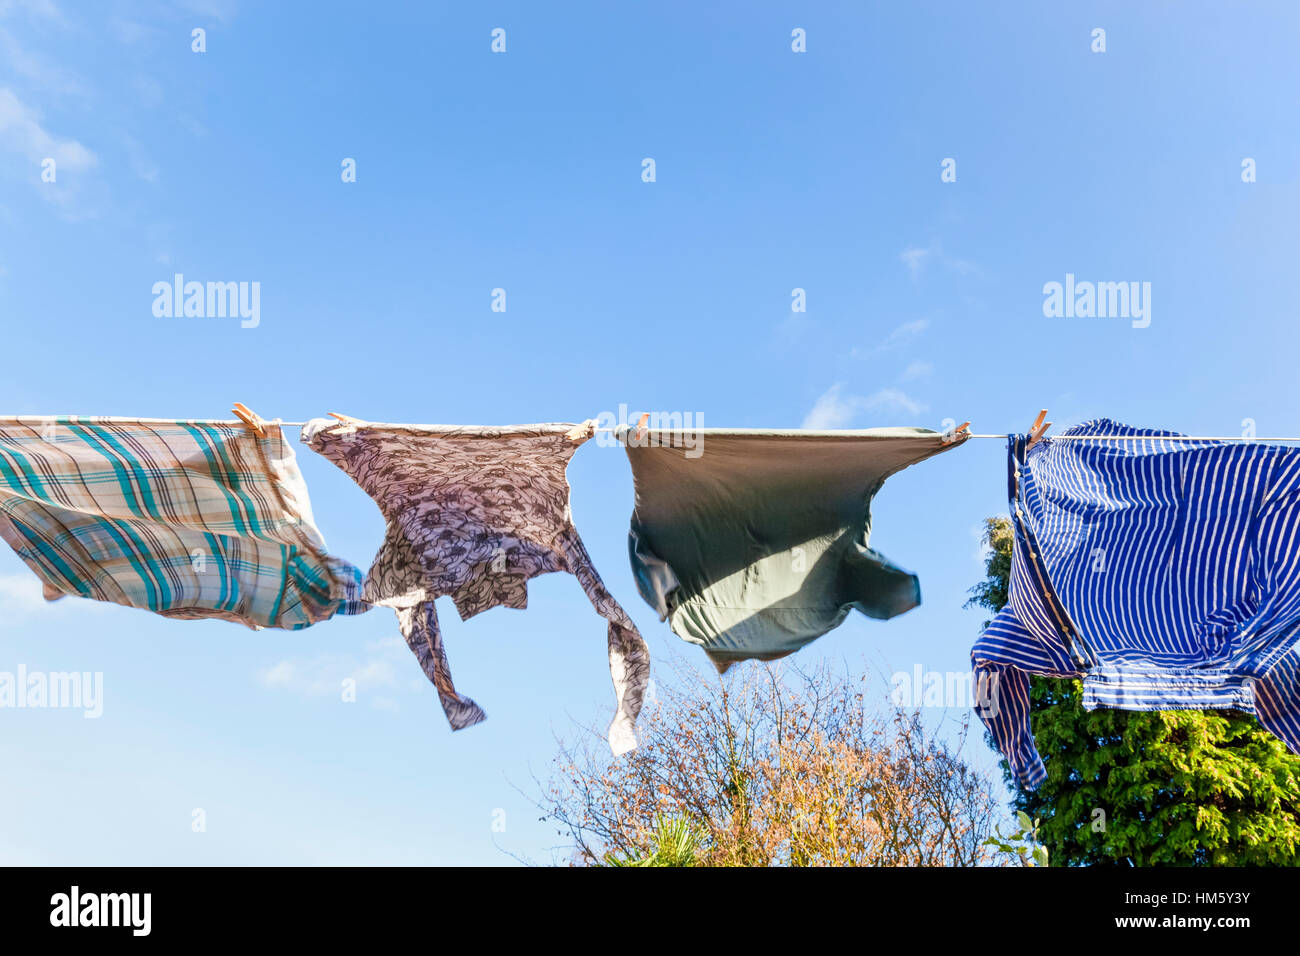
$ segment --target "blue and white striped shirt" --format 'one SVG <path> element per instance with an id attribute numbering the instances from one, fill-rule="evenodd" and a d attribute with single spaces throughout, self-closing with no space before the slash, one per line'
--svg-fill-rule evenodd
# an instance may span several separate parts
<path id="1" fill-rule="evenodd" d="M 1043 440 L 1026 451 L 1026 436 L 1009 436 L 1009 496 L 1016 535 L 1007 602 L 972 650 L 980 714 L 1021 785 L 1036 788 L 1047 776 L 1029 727 L 1029 674 L 1082 678 L 1085 706 L 1141 710 L 1229 708 L 1252 713 L 1296 753 L 1300 746 L 1300 449 L 1253 443 L 1189 442 L 1176 433 L 1139 429 L 1100 419 L 1068 430 L 1066 436 L 1138 436 L 1141 440 Z"/>

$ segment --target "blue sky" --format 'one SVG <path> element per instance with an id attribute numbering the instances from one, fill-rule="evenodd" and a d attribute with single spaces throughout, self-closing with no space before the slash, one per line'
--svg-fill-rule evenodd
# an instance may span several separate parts
<path id="1" fill-rule="evenodd" d="M 500 424 L 576 420 L 629 407 L 693 412 L 712 426 L 928 426 L 971 419 L 977 432 L 1021 431 L 1044 405 L 1059 427 L 1100 416 L 1199 434 L 1298 434 L 1294 376 L 1297 234 L 1300 229 L 1300 7 L 1290 3 L 932 3 L 382 4 L 0 0 L 0 320 L 10 355 L 0 386 L 3 413 L 226 418 L 232 400 L 292 421 L 335 410 L 376 421 Z M 441 606 L 456 683 L 488 709 L 489 722 L 454 736 L 386 609 L 292 633 L 169 621 L 138 611 L 69 600 L 45 607 L 26 567 L 0 553 L 0 669 L 103 671 L 105 713 L 0 710 L 0 861 L 19 863 L 513 863 L 511 854 L 546 863 L 556 839 L 525 798 L 575 721 L 604 725 L 612 709 L 603 626 L 571 577 L 535 579 L 526 613 L 499 609 L 465 623 Z M 980 574 L 979 522 L 1006 509 L 1003 443 L 977 440 L 895 477 L 876 500 L 873 545 L 921 576 L 925 605 L 887 625 L 856 617 L 800 654 L 881 670 L 963 671 L 982 616 L 960 606 Z M 570 466 L 575 521 L 607 583 L 641 628 L 655 657 L 703 658 L 669 632 L 636 594 L 625 556 L 632 481 L 622 451 L 588 443 Z M 372 502 L 330 463 L 297 446 L 318 521 L 332 550 L 367 568 L 384 527 Z M 191 280 L 260 282 L 260 320 L 154 317 L 152 285 L 179 272 Z M 1150 283 L 1150 320 L 1045 317 L 1043 286 L 1065 278 Z M 360 674 L 360 701 L 341 704 L 336 686 Z M 806 30 L 807 52 L 791 51 L 793 29 Z M 193 809 L 206 811 L 207 832 L 191 832 Z M 341 181 L 343 159 L 356 160 L 356 183 Z M 806 312 L 792 312 L 792 289 L 806 290 Z M 206 52 L 191 51 L 193 29 L 206 30 Z M 496 27 L 506 30 L 506 53 L 491 52 Z M 944 159 L 955 160 L 956 182 L 940 181 Z M 506 289 L 506 312 L 491 310 L 495 288 Z M 993 763 L 979 738 L 970 758 Z"/>

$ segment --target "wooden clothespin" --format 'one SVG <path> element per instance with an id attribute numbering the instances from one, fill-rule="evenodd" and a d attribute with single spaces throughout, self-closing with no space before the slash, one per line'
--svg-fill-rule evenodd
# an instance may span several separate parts
<path id="1" fill-rule="evenodd" d="M 334 432 L 344 443 L 350 443 L 357 437 L 358 429 L 367 425 L 365 421 L 338 412 L 329 412 L 329 416 L 335 419 L 339 424 L 330 428 L 338 430 Z"/>
<path id="2" fill-rule="evenodd" d="M 568 431 L 565 436 L 568 440 L 573 442 L 584 441 L 594 436 L 597 424 L 595 419 L 588 419 Z"/>
<path id="3" fill-rule="evenodd" d="M 648 427 L 649 417 L 649 412 L 642 414 L 637 424 L 636 431 L 636 440 L 639 444 L 644 438 Z"/>
<path id="4" fill-rule="evenodd" d="M 1047 409 L 1042 409 L 1039 413 L 1030 427 L 1028 440 L 1026 448 L 1032 447 L 1036 442 L 1042 438 L 1047 429 L 1051 427 L 1052 422 L 1045 420 L 1047 413 Z"/>
<path id="5" fill-rule="evenodd" d="M 265 422 L 255 413 L 242 403 L 237 402 L 233 404 L 232 412 L 259 435 L 265 437 L 266 433 L 265 428 Z"/>
<path id="6" fill-rule="evenodd" d="M 971 423 L 967 421 L 947 431 L 943 434 L 941 439 L 943 443 L 951 443 L 959 439 L 963 432 L 968 432 Z"/>

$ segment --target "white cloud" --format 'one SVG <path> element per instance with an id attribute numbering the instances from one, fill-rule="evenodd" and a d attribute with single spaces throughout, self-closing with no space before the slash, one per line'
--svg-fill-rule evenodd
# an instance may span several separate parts
<path id="1" fill-rule="evenodd" d="M 862 358 L 899 348 L 908 344 L 922 334 L 929 327 L 929 321 L 925 319 L 918 319 L 905 322 L 896 327 L 880 342 L 874 346 L 866 349 L 855 347 L 850 351 L 851 357 Z"/>
<path id="2" fill-rule="evenodd" d="M 851 419 L 854 412 L 854 407 L 851 401 L 847 401 L 841 397 L 842 384 L 837 383 L 820 396 L 804 420 L 802 427 L 813 429 L 827 429 L 843 427 L 845 423 Z"/>
<path id="3" fill-rule="evenodd" d="M 933 252 L 932 248 L 922 248 L 910 247 L 903 250 L 899 258 L 906 264 L 913 279 L 918 279 L 925 262 Z"/>
<path id="4" fill-rule="evenodd" d="M 914 361 L 907 366 L 900 376 L 900 381 L 908 381 L 928 377 L 933 373 L 934 369 L 931 363 L 923 361 Z"/>
<path id="5" fill-rule="evenodd" d="M 33 615 L 59 613 L 98 612 L 108 609 L 105 603 L 72 595 L 68 595 L 54 601 L 48 601 L 43 597 L 41 580 L 33 573 L 25 571 L 12 574 L 0 574 L 0 627 L 21 621 Z"/>
<path id="6" fill-rule="evenodd" d="M 61 24 L 67 23 L 64 15 L 57 5 L 51 0 L 0 0 L 0 18 L 9 17 L 21 13 L 32 19 L 42 19 Z"/>
<path id="7" fill-rule="evenodd" d="M 128 133 L 122 132 L 121 137 L 127 151 L 130 165 L 134 173 L 143 181 L 152 183 L 158 180 L 160 169 L 140 143 L 140 142 Z"/>
<path id="8" fill-rule="evenodd" d="M 23 48 L 8 31 L 0 29 L 0 63 L 7 65 L 14 75 L 25 79 L 33 88 L 56 94 L 84 95 L 86 91 L 84 84 L 73 74 L 62 68 L 51 63 L 38 54 Z"/>
<path id="9" fill-rule="evenodd" d="M 848 427 L 860 413 L 875 411 L 899 411 L 914 416 L 926 410 L 927 406 L 898 389 L 892 388 L 881 389 L 867 396 L 849 395 L 843 394 L 843 383 L 836 383 L 818 398 L 813 408 L 805 418 L 802 427 L 810 429 L 832 429 Z"/>
<path id="10" fill-rule="evenodd" d="M 109 21 L 110 28 L 117 39 L 124 44 L 133 45 L 143 40 L 161 35 L 162 31 L 154 27 L 135 21 L 118 18 L 114 18 Z"/>
<path id="11" fill-rule="evenodd" d="M 866 410 L 885 409 L 903 411 L 910 415 L 916 415 L 929 408 L 925 403 L 915 399 L 898 389 L 892 388 L 886 388 L 877 391 L 865 399 L 862 407 Z"/>
<path id="12" fill-rule="evenodd" d="M 811 338 L 815 326 L 807 313 L 791 312 L 776 326 L 775 335 L 783 344 L 800 342 Z"/>
<path id="13" fill-rule="evenodd" d="M 164 96 L 163 88 L 160 82 L 153 77 L 145 74 L 138 74 L 132 81 L 132 86 L 138 95 L 140 105 L 149 108 L 157 107 L 163 102 Z"/>
<path id="14" fill-rule="evenodd" d="M 106 192 L 103 181 L 87 174 L 100 163 L 96 155 L 76 140 L 57 136 L 46 129 L 38 113 L 25 105 L 12 90 L 0 87 L 0 161 L 6 149 L 22 158 L 8 165 L 17 168 L 5 171 L 5 178 L 31 182 L 40 197 L 58 207 L 59 214 L 70 221 L 84 220 L 100 214 Z M 47 158 L 54 161 L 55 182 L 46 182 L 42 178 Z"/>
<path id="15" fill-rule="evenodd" d="M 919 319 L 903 323 L 894 329 L 879 348 L 883 351 L 904 345 L 916 338 L 928 328 L 929 323 L 928 319 Z"/>
<path id="16" fill-rule="evenodd" d="M 200 122 L 192 116 L 185 113 L 180 113 L 176 118 L 180 125 L 184 127 L 191 135 L 197 138 L 207 137 L 208 133 L 207 128 Z"/>
<path id="17" fill-rule="evenodd" d="M 172 261 L 172 227 L 166 223 L 157 222 L 149 225 L 146 229 L 147 242 L 154 250 L 154 258 L 156 262 L 168 266 Z"/>
<path id="18" fill-rule="evenodd" d="M 36 575 L 29 573 L 0 575 L 0 607 L 4 608 L 6 615 L 13 613 L 28 614 L 42 610 L 49 604 L 42 596 L 42 585 Z"/>
<path id="19" fill-rule="evenodd" d="M 961 275 L 982 275 L 983 273 L 979 266 L 967 260 L 956 258 L 945 258 L 944 262 L 946 266 Z"/>
<path id="20" fill-rule="evenodd" d="M 0 144 L 21 155 L 37 166 L 46 158 L 54 158 L 59 173 L 67 171 L 79 172 L 92 168 L 98 163 L 97 156 L 76 140 L 57 137 L 46 130 L 36 113 L 25 106 L 9 88 L 0 88 Z"/>
<path id="21" fill-rule="evenodd" d="M 286 659 L 259 671 L 255 678 L 265 689 L 282 690 L 302 696 L 340 698 L 344 679 L 354 679 L 358 700 L 381 710 L 396 711 L 399 705 L 393 697 L 378 692 L 397 690 L 411 685 L 407 678 L 415 660 L 403 640 L 397 637 L 366 642 L 363 655 L 329 652 L 321 653 L 309 658 Z"/>
<path id="22" fill-rule="evenodd" d="M 944 253 L 939 242 L 935 241 L 924 247 L 906 247 L 900 254 L 900 260 L 907 266 L 910 276 L 914 281 L 918 280 L 929 262 L 938 262 L 945 268 L 960 275 L 982 275 L 982 270 L 974 263 L 968 260 L 949 256 Z"/>
<path id="23" fill-rule="evenodd" d="M 238 6 L 234 0 L 183 0 L 182 5 L 186 12 L 225 23 L 233 19 L 237 12 Z"/>

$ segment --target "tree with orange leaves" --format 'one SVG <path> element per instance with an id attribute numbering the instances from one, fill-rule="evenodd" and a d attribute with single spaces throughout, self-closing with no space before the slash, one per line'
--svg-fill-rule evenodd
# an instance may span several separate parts
<path id="1" fill-rule="evenodd" d="M 965 724 L 954 747 L 928 731 L 918 718 L 867 692 L 867 681 L 825 665 L 808 674 L 788 662 L 746 664 L 722 676 L 705 676 L 678 662 L 668 683 L 659 685 L 639 722 L 639 749 L 612 761 L 598 733 L 584 734 L 577 744 L 563 744 L 540 804 L 547 818 L 558 825 L 578 865 L 830 866 L 847 865 L 974 865 L 995 861 L 986 843 L 999 812 L 992 779 L 968 766 L 959 755 Z"/>

